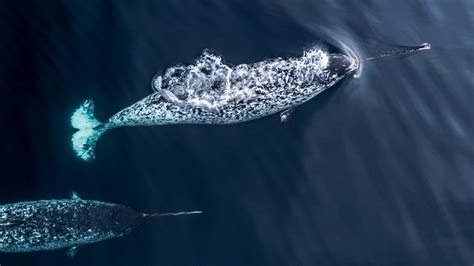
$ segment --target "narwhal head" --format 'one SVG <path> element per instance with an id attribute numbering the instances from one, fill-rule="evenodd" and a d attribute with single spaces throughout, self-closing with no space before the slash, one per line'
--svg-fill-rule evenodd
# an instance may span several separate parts
<path id="1" fill-rule="evenodd" d="M 348 75 L 355 72 L 359 67 L 359 60 L 351 54 L 347 55 L 343 53 L 329 53 L 318 48 L 306 52 L 297 67 L 297 75 L 300 85 L 310 85 L 308 86 L 316 85 L 315 89 L 320 92 L 322 84 L 326 88 L 330 87 L 343 78 Z"/>
<path id="2" fill-rule="evenodd" d="M 325 68 L 323 72 L 326 83 L 332 83 L 336 82 L 346 76 L 355 72 L 359 67 L 358 59 L 344 54 L 334 53 L 327 55 L 327 63 Z"/>
<path id="3" fill-rule="evenodd" d="M 108 216 L 107 223 L 109 228 L 112 232 L 114 236 L 122 236 L 129 233 L 135 229 L 140 225 L 141 225 L 144 219 L 144 214 L 140 213 L 129 207 L 120 205 L 114 205 L 110 211 Z"/>

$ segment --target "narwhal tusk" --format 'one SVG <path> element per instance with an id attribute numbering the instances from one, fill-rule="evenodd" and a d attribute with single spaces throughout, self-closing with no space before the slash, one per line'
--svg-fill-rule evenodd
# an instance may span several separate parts
<path id="1" fill-rule="evenodd" d="M 167 213 L 159 213 L 147 214 L 143 214 L 145 218 L 146 217 L 155 217 L 172 216 L 190 215 L 195 214 L 200 214 L 203 212 L 201 211 L 188 211 L 190 212 L 185 212 Z"/>
<path id="2" fill-rule="evenodd" d="M 393 50 L 385 52 L 381 54 L 365 58 L 363 61 L 367 61 L 386 58 L 398 57 L 402 57 L 411 55 L 419 52 L 424 50 L 428 50 L 431 49 L 431 45 L 428 43 L 423 43 L 418 46 L 412 47 L 405 47 L 404 49 L 398 50 Z"/>

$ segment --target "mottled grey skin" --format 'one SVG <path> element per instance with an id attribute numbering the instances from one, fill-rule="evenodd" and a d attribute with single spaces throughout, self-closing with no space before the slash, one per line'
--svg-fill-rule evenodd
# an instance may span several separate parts
<path id="1" fill-rule="evenodd" d="M 295 66 L 291 65 L 281 69 L 273 69 L 267 74 L 271 79 L 264 80 L 264 83 L 253 87 L 255 93 L 252 97 L 228 103 L 217 111 L 211 111 L 198 107 L 178 105 L 169 101 L 158 92 L 153 94 L 122 110 L 110 118 L 103 126 L 107 129 L 125 126 L 174 124 L 230 124 L 248 121 L 252 120 L 293 108 L 309 100 L 326 89 L 330 87 L 358 68 L 358 62 L 354 59 L 341 54 L 329 54 L 328 66 L 317 76 L 315 71 L 310 79 L 294 74 Z M 282 82 L 277 81 L 281 77 Z"/>
<path id="2" fill-rule="evenodd" d="M 234 67 L 223 64 L 220 58 L 205 53 L 192 65 L 185 67 L 170 67 L 162 77 L 155 78 L 153 83 L 155 92 L 147 97 L 113 115 L 110 119 L 102 123 L 93 116 L 94 106 L 92 101 L 87 101 L 75 111 L 71 118 L 71 125 L 78 130 L 72 137 L 72 145 L 78 156 L 87 161 L 95 156 L 94 148 L 101 135 L 109 129 L 126 126 L 137 126 L 175 124 L 230 124 L 248 121 L 281 112 L 281 121 L 286 122 L 295 107 L 304 103 L 358 69 L 358 60 L 342 54 L 327 54 L 319 50 L 313 50 L 298 58 L 283 59 L 279 58 L 250 64 L 244 64 Z"/>
<path id="3" fill-rule="evenodd" d="M 92 243 L 124 235 L 130 232 L 143 222 L 144 216 L 130 208 L 125 206 L 95 201 L 76 199 L 64 200 L 47 200 L 9 204 L 0 206 L 0 252 L 26 252 L 58 249 Z"/>

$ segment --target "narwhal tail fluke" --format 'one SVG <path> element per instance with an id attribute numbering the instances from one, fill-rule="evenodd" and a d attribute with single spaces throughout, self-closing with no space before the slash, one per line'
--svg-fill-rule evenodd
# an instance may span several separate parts
<path id="1" fill-rule="evenodd" d="M 95 154 L 95 149 L 96 143 L 100 137 L 106 130 L 104 124 L 97 120 L 94 116 L 94 105 L 92 100 L 86 100 L 73 114 L 71 117 L 71 126 L 79 130 L 73 134 L 72 139 L 71 138 L 73 148 L 78 156 L 84 160 L 88 160 L 94 158 Z"/>
<path id="2" fill-rule="evenodd" d="M 147 214 L 143 214 L 145 218 L 146 217 L 155 217 L 172 216 L 190 215 L 196 214 L 200 214 L 203 212 L 201 211 L 188 211 L 190 212 L 186 212 L 164 213 L 159 213 Z"/>

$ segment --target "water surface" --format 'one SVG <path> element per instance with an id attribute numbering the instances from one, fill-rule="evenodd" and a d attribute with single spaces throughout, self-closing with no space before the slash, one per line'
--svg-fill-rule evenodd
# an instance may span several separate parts
<path id="1" fill-rule="evenodd" d="M 170 218 L 149 222 L 135 232 L 122 238 L 83 247 L 72 261 L 61 251 L 20 254 L 0 254 L 1 265 L 202 265 L 206 266 L 351 265 L 472 265 L 474 261 L 474 144 L 472 137 L 474 122 L 473 30 L 474 2 L 466 0 L 452 1 L 381 1 L 277 0 L 273 1 L 203 0 L 180 1 L 164 0 L 133 3 L 111 1 L 33 1 L 27 5 L 18 1 L 0 4 L 1 106 L 0 118 L 2 141 L 0 202 L 7 203 L 27 200 L 65 198 L 75 189 L 83 198 L 126 204 L 142 211 L 204 210 L 204 215 Z M 76 157 L 70 145 L 69 115 L 87 98 L 95 99 L 97 118 L 104 119 L 152 92 L 150 83 L 153 76 L 178 63 L 191 63 L 206 47 L 218 53 L 230 64 L 250 63 L 274 57 L 296 56 L 316 45 L 335 52 L 345 43 L 363 57 L 398 44 L 415 45 L 430 42 L 433 50 L 407 58 L 366 63 L 358 79 L 350 78 L 298 108 L 286 127 L 279 126 L 277 115 L 244 124 L 225 126 L 180 125 L 176 126 L 125 128 L 107 132 L 97 145 L 97 160 L 85 163 Z"/>

